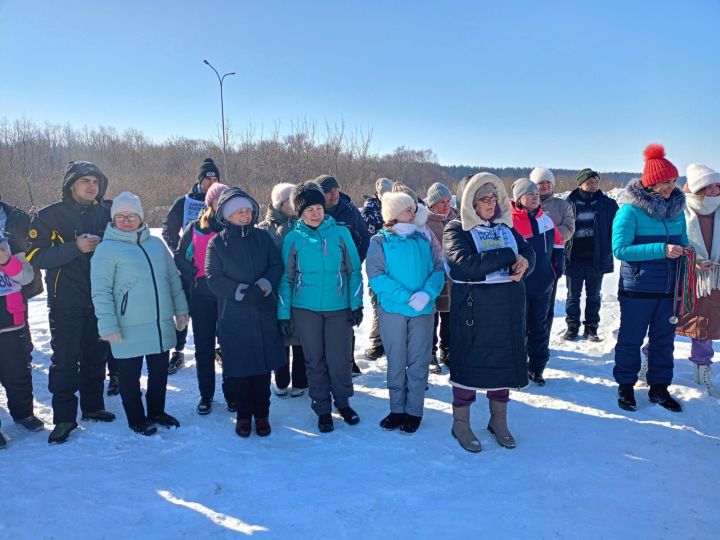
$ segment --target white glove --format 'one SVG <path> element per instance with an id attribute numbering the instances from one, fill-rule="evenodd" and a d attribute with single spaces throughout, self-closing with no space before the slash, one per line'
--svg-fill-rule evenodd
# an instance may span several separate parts
<path id="1" fill-rule="evenodd" d="M 409 300 L 408 305 L 415 311 L 420 312 L 426 307 L 430 300 L 429 296 L 426 292 L 422 291 L 418 291 L 411 296 Z"/>
<path id="2" fill-rule="evenodd" d="M 101 339 L 108 342 L 109 343 L 114 343 L 118 344 L 122 342 L 123 340 L 122 334 L 119 332 L 115 332 L 101 337 Z"/>
<path id="3" fill-rule="evenodd" d="M 175 315 L 174 318 L 175 326 L 177 331 L 183 331 L 188 325 L 189 320 L 189 316 L 187 315 Z"/>

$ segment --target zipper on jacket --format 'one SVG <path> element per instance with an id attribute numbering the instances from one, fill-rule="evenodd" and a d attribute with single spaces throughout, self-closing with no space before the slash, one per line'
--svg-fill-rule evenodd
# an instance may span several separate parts
<path id="1" fill-rule="evenodd" d="M 156 312 L 156 324 L 157 328 L 160 347 L 160 351 L 158 352 L 163 352 L 163 348 L 162 335 L 160 323 L 159 298 L 157 284 L 153 266 L 149 257 L 146 251 L 142 246 L 140 242 L 141 232 L 139 232 L 137 236 L 137 244 L 143 253 L 148 263 L 151 273 L 155 296 Z"/>
<path id="2" fill-rule="evenodd" d="M 128 290 L 123 296 L 122 298 L 121 305 L 120 315 L 123 316 L 125 315 L 127 307 L 129 294 Z"/>
<path id="3" fill-rule="evenodd" d="M 53 298 L 56 298 L 57 296 L 57 291 L 60 274 L 62 270 L 62 268 L 59 268 L 54 281 L 54 287 Z"/>

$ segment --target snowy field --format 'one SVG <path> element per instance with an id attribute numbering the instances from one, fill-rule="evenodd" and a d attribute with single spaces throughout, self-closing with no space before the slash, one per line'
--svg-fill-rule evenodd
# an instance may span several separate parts
<path id="1" fill-rule="evenodd" d="M 37 415 L 47 423 L 46 432 L 29 433 L 13 423 L 7 412 L 4 391 L 0 389 L 0 417 L 9 448 L 0 453 L 0 539 L 191 538 L 225 538 L 243 536 L 266 538 L 554 538 L 717 538 L 720 528 L 717 492 L 720 485 L 720 403 L 692 384 L 688 339 L 677 338 L 675 378 L 671 391 L 685 409 L 677 415 L 648 402 L 646 386 L 637 386 L 638 411 L 631 413 L 617 408 L 612 374 L 614 345 L 619 323 L 616 275 L 604 279 L 601 332 L 603 343 L 564 342 L 564 278 L 559 289 L 546 386 L 511 392 L 508 423 L 519 444 L 516 450 L 501 449 L 485 429 L 488 418 L 486 398 L 480 396 L 472 411 L 472 424 L 483 445 L 483 453 L 468 454 L 451 437 L 451 393 L 447 373 L 431 375 L 423 423 L 415 436 L 380 431 L 378 423 L 388 411 L 384 358 L 375 363 L 363 360 L 369 329 L 369 316 L 357 333 L 356 356 L 364 374 L 356 380 L 352 404 L 363 419 L 358 426 L 348 426 L 336 415 L 334 433 L 319 435 L 308 398 L 271 398 L 271 437 L 242 439 L 234 434 L 234 416 L 223 408 L 219 377 L 215 411 L 204 418 L 194 413 L 198 398 L 191 335 L 186 351 L 187 367 L 169 379 L 167 411 L 179 419 L 183 427 L 146 438 L 129 431 L 119 396 L 105 399 L 107 408 L 119 416 L 114 424 L 82 423 L 66 444 L 51 447 L 47 442 L 52 416 L 47 381 L 51 350 L 44 296 L 30 301 L 30 321 L 34 343 L 33 374 Z"/>

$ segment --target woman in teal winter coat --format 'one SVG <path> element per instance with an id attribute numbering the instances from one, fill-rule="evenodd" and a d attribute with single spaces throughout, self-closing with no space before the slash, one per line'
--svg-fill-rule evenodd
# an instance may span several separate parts
<path id="1" fill-rule="evenodd" d="M 618 296 L 621 317 L 615 353 L 614 377 L 618 385 L 618 406 L 624 410 L 633 411 L 637 408 L 633 388 L 637 381 L 641 363 L 641 347 L 645 336 L 649 335 L 647 382 L 649 386 L 649 400 L 677 413 L 682 408 L 667 391 L 673 377 L 674 338 L 677 320 L 677 286 L 688 241 L 684 214 L 685 196 L 675 185 L 678 175 L 677 169 L 665 156 L 663 146 L 650 144 L 645 151 L 646 162 L 641 180 L 631 183 L 626 189 L 623 202 L 614 219 L 612 230 L 612 248 L 614 256 L 622 261 Z"/>
<path id="2" fill-rule="evenodd" d="M 299 337 L 305 354 L 309 391 L 313 409 L 318 416 L 318 430 L 324 433 L 334 430 L 331 413 L 332 401 L 345 421 L 351 425 L 359 423 L 359 417 L 349 404 L 349 399 L 353 394 L 352 375 L 353 353 L 353 328 L 362 322 L 362 280 L 360 259 L 349 231 L 324 213 L 325 197 L 318 184 L 309 182 L 297 186 L 292 195 L 293 205 L 300 219 L 295 229 L 288 234 L 283 243 L 282 256 L 284 271 L 279 284 L 278 317 L 283 338 L 290 339 L 294 333 Z"/>
<path id="3" fill-rule="evenodd" d="M 432 351 L 435 300 L 444 287 L 444 273 L 440 259 L 433 251 L 429 241 L 414 223 L 416 208 L 414 199 L 406 193 L 388 193 L 382 196 L 382 211 L 385 227 L 372 238 L 366 261 L 366 269 L 371 288 L 377 296 L 380 331 L 388 362 L 387 383 L 390 395 L 390 414 L 379 423 L 384 430 L 399 429 L 406 434 L 414 433 L 420 425 Z"/>
<path id="4" fill-rule="evenodd" d="M 92 300 L 98 320 L 98 332 L 102 339 L 110 343 L 114 358 L 118 359 L 121 397 L 130 428 L 141 434 L 150 435 L 156 432 L 155 424 L 167 427 L 179 427 L 179 422 L 165 412 L 165 403 L 169 356 L 169 350 L 176 345 L 176 331 L 187 327 L 189 310 L 178 273 L 171 255 L 161 240 L 152 236 L 143 221 L 143 211 L 140 200 L 136 195 L 125 191 L 114 199 L 111 210 L 112 221 L 106 229 L 104 239 L 97 248 L 91 263 Z M 148 379 L 146 396 L 147 415 L 141 401 L 140 380 L 143 358 L 147 359 Z"/>

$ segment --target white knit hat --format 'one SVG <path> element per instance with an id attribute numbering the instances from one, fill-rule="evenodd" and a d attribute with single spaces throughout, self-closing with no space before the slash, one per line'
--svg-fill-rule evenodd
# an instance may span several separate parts
<path id="1" fill-rule="evenodd" d="M 554 188 L 556 182 L 554 175 L 550 169 L 543 167 L 536 167 L 530 172 L 529 178 L 533 183 L 538 184 L 543 181 L 550 181 Z"/>
<path id="2" fill-rule="evenodd" d="M 415 208 L 415 202 L 411 196 L 403 192 L 395 193 L 390 192 L 383 194 L 381 202 L 381 211 L 384 222 L 388 223 L 395 219 L 404 211 L 409 208 Z"/>
<path id="3" fill-rule="evenodd" d="M 271 202 L 274 209 L 278 210 L 284 201 L 289 200 L 292 191 L 295 186 L 289 183 L 280 183 L 275 185 L 272 189 L 271 194 Z"/>
<path id="4" fill-rule="evenodd" d="M 141 220 L 144 220 L 144 214 L 140 198 L 135 194 L 126 191 L 119 194 L 113 199 L 111 209 L 111 219 L 114 219 L 115 215 L 120 212 L 129 212 L 134 213 L 140 216 Z"/>
<path id="5" fill-rule="evenodd" d="M 705 165 L 692 163 L 688 166 L 686 173 L 688 188 L 692 194 L 696 194 L 706 187 L 713 184 L 720 183 L 720 174 Z"/>

